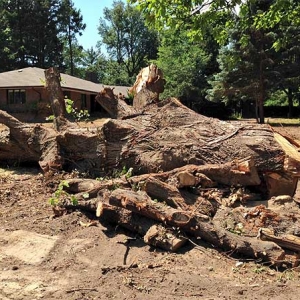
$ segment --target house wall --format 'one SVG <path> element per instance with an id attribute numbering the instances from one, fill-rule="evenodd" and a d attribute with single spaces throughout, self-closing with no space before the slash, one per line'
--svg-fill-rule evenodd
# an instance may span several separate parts
<path id="1" fill-rule="evenodd" d="M 25 112 L 36 111 L 38 107 L 39 102 L 46 98 L 46 91 L 43 89 L 39 88 L 33 89 L 35 88 L 29 88 L 31 89 L 26 89 L 26 102 L 24 103 L 20 103 L 16 104 L 12 103 L 8 103 L 7 94 L 7 90 L 0 90 L 0 108 L 5 110 L 10 113 L 19 112 Z"/>
<path id="2" fill-rule="evenodd" d="M 85 95 L 86 102 L 85 100 L 86 104 L 85 106 L 83 102 L 82 104 L 82 98 L 81 98 L 82 93 L 74 92 L 73 91 L 69 93 L 70 100 L 71 99 L 74 103 L 74 107 L 80 110 L 81 109 L 87 109 L 90 113 L 91 107 L 91 95 L 87 94 L 85 94 L 86 96 Z M 66 93 L 63 94 L 66 96 Z"/>
<path id="3" fill-rule="evenodd" d="M 7 94 L 6 90 L 0 90 L 0 109 L 4 109 L 6 107 L 7 103 Z"/>
<path id="4" fill-rule="evenodd" d="M 48 100 L 48 96 L 47 91 L 43 88 L 31 88 L 26 90 L 26 103 L 20 104 L 14 104 L 8 103 L 7 96 L 7 90 L 0 90 L 0 109 L 7 111 L 9 113 L 35 113 L 42 117 L 51 115 L 51 109 Z M 89 112 L 91 109 L 91 95 L 86 94 L 86 104 L 84 108 L 82 105 L 82 99 L 81 94 L 83 93 L 64 91 L 63 90 L 64 96 L 74 101 L 74 107 L 78 109 L 87 109 Z"/>

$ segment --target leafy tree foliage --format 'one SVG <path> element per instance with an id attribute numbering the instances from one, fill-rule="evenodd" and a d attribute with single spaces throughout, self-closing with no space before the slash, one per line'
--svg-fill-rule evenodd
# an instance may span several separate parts
<path id="1" fill-rule="evenodd" d="M 64 43 L 63 46 L 62 56 L 63 58 L 63 63 L 60 69 L 64 73 L 74 76 L 82 78 L 84 78 L 84 73 L 85 75 L 84 69 L 81 64 L 82 60 L 85 56 L 84 52 L 83 47 L 79 45 L 77 40 L 73 40 L 72 43 L 71 49 L 72 54 L 70 56 L 70 48 L 68 43 Z"/>
<path id="2" fill-rule="evenodd" d="M 277 84 L 274 90 L 280 90 L 285 93 L 288 100 L 289 112 L 289 117 L 293 117 L 293 106 L 295 102 L 300 102 L 300 67 L 299 69 L 300 61 L 300 27 L 294 26 L 294 24 L 285 24 L 283 23 L 276 27 L 277 40 L 280 41 L 281 45 L 278 51 L 277 58 L 274 63 L 275 64 L 274 69 L 276 71 L 277 79 Z"/>
<path id="3" fill-rule="evenodd" d="M 0 0 L 0 18 L 1 22 L 0 45 L 2 46 L 0 52 L 0 71 L 22 68 L 29 66 L 34 66 L 44 68 L 55 66 L 62 67 L 64 58 L 63 53 L 65 44 L 68 46 L 68 51 L 67 60 L 70 66 L 70 73 L 72 73 L 74 62 L 74 53 L 73 45 L 76 41 L 75 34 L 81 33 L 85 26 L 82 22 L 82 17 L 79 10 L 74 9 L 72 1 L 64 0 L 30 0 L 26 1 L 14 0 Z"/>
<path id="4" fill-rule="evenodd" d="M 76 35 L 77 34 L 81 35 L 86 26 L 83 22 L 83 18 L 81 14 L 80 10 L 76 9 L 72 1 L 70 0 L 62 0 L 61 4 L 58 11 L 58 19 L 60 27 L 60 34 L 65 46 L 68 50 L 68 55 L 64 57 L 66 57 L 68 62 L 67 67 L 67 72 L 71 75 L 76 75 L 74 69 L 75 61 L 76 56 L 78 60 L 78 55 L 83 49 L 78 46 Z M 77 51 L 77 55 L 73 53 Z"/>
<path id="5" fill-rule="evenodd" d="M 165 91 L 162 97 L 174 96 L 179 98 L 190 107 L 195 106 L 196 102 L 200 101 L 204 99 L 205 89 L 207 86 L 207 81 L 205 72 L 207 65 L 210 60 L 210 55 L 203 50 L 200 43 L 193 42 L 188 38 L 186 30 L 167 30 L 162 33 L 162 40 L 160 48 L 159 46 L 158 58 L 156 61 L 157 64 L 163 71 L 166 82 Z"/>
<path id="6" fill-rule="evenodd" d="M 258 0 L 230 0 L 232 1 L 224 0 L 167 0 L 163 1 L 157 0 L 129 0 L 129 3 L 136 4 L 138 8 L 145 16 L 149 24 L 153 25 L 160 30 L 166 27 L 171 28 L 177 28 L 189 24 L 190 28 L 190 35 L 196 37 L 204 37 L 202 29 L 208 26 L 218 20 L 220 12 L 237 12 L 240 6 L 243 6 L 245 2 L 250 4 Z M 275 0 L 267 11 L 262 11 L 257 14 L 254 21 L 255 28 L 271 28 L 285 21 L 290 23 L 293 21 L 295 26 L 298 26 L 300 22 L 300 2 L 297 0 Z M 225 28 L 222 23 L 214 28 L 215 37 L 220 41 L 225 41 L 228 29 L 234 27 L 234 20 L 228 18 Z M 260 0 L 261 4 L 268 1 Z"/>
<path id="7" fill-rule="evenodd" d="M 112 9 L 106 8 L 104 10 L 104 17 L 100 19 L 98 30 L 101 37 L 101 41 L 106 47 L 110 59 L 109 66 L 114 60 L 119 65 L 118 69 L 122 66 L 126 71 L 128 79 L 126 84 L 130 84 L 134 81 L 134 77 L 139 71 L 143 67 L 147 64 L 150 59 L 155 59 L 157 55 L 158 39 L 156 31 L 150 30 L 145 26 L 145 22 L 140 12 L 133 6 L 126 4 L 121 1 L 114 1 Z"/>
<path id="8" fill-rule="evenodd" d="M 241 4 L 244 0 L 233 0 L 229 1 L 225 0 L 218 0 L 214 1 L 206 0 L 175 0 L 177 1 L 168 0 L 164 1 L 152 0 L 145 1 L 141 0 L 129 0 L 129 3 L 136 4 L 138 9 L 144 14 L 148 23 L 156 28 L 160 31 L 167 27 L 168 28 L 179 28 L 189 25 L 189 35 L 194 38 L 205 38 L 204 32 L 201 30 L 204 28 L 210 27 L 211 23 L 215 24 L 213 32 L 216 38 L 221 41 L 226 33 L 226 29 L 223 24 L 218 22 L 220 16 L 220 12 L 227 14 L 227 13 L 235 10 L 237 5 Z M 225 27 L 228 27 L 233 23 L 229 18 Z"/>
<path id="9" fill-rule="evenodd" d="M 270 6 L 271 1 L 263 1 L 265 2 L 256 1 L 256 3 L 246 3 L 242 8 L 241 14 L 236 19 L 236 30 L 231 31 L 231 38 L 230 42 L 223 50 L 220 60 L 220 66 L 222 71 L 215 78 L 215 82 L 212 82 L 214 89 L 212 94 L 224 97 L 231 100 L 238 96 L 240 99 L 247 98 L 255 101 L 260 123 L 264 123 L 264 110 L 263 105 L 266 99 L 268 91 L 272 86 L 276 80 L 276 75 L 273 69 L 274 61 L 276 54 L 273 48 L 274 38 L 274 34 L 251 26 L 251 21 L 258 11 L 266 11 Z M 244 27 L 244 31 L 239 29 Z"/>
<path id="10" fill-rule="evenodd" d="M 248 1 L 241 6 L 241 13 L 236 18 L 236 28 L 230 32 L 231 38 L 227 46 L 223 48 L 219 58 L 221 72 L 215 75 L 211 82 L 213 89 L 209 91 L 209 98 L 215 100 L 222 100 L 227 102 L 231 102 L 235 100 L 251 100 L 255 102 L 259 113 L 259 122 L 264 123 L 264 110 L 263 106 L 269 94 L 280 90 L 284 91 L 288 97 L 291 108 L 293 101 L 298 94 L 299 90 L 299 79 L 300 71 L 297 67 L 299 60 L 299 38 L 290 38 L 297 35 L 298 29 L 288 24 L 273 27 L 275 28 L 258 28 L 254 26 L 257 19 L 257 15 L 262 15 L 262 12 L 268 13 L 270 9 L 275 1 L 269 1 Z M 283 48 L 283 42 L 276 52 L 276 43 L 281 40 L 288 36 L 290 37 Z"/>
<path id="11" fill-rule="evenodd" d="M 0 0 L 1 19 L 2 19 L 1 25 L 3 29 L 2 36 L 5 36 L 5 43 L 1 59 L 1 70 L 3 71 L 15 68 L 22 68 L 31 65 L 44 68 L 54 64 L 58 65 L 61 63 L 60 54 L 62 50 L 62 44 L 58 37 L 57 21 L 54 17 L 57 13 L 59 1 L 55 0 L 23 1 L 13 0 Z"/>
<path id="12" fill-rule="evenodd" d="M 9 46 L 10 40 L 10 30 L 7 24 L 7 20 L 5 15 L 5 11 L 3 8 L 3 3 L 0 2 L 0 72 L 3 71 L 7 70 L 12 69 L 12 59 Z"/>
<path id="13" fill-rule="evenodd" d="M 126 70 L 123 65 L 112 59 L 109 59 L 105 61 L 99 66 L 98 73 L 98 78 L 101 83 L 109 85 L 126 86 L 131 85 L 133 80 L 133 78 L 129 78 L 127 73 Z"/>
<path id="14" fill-rule="evenodd" d="M 98 72 L 106 62 L 105 56 L 101 53 L 101 49 L 95 49 L 92 47 L 88 49 L 83 51 L 83 55 L 81 59 L 80 65 L 81 65 L 84 72 L 84 78 L 91 81 L 95 82 L 99 82 L 98 73 Z"/>

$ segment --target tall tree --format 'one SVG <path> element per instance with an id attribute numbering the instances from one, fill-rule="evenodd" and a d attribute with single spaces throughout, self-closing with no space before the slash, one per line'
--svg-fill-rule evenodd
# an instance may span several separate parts
<path id="1" fill-rule="evenodd" d="M 30 19 L 29 21 L 31 28 L 31 32 L 35 33 L 27 41 L 30 46 L 29 49 L 30 56 L 33 64 L 42 68 L 48 68 L 51 66 L 62 66 L 62 59 L 61 55 L 63 48 L 62 42 L 58 37 L 57 16 L 59 5 L 59 1 L 55 0 L 39 0 L 37 1 L 32 1 L 33 6 L 32 8 L 32 12 L 35 17 Z"/>
<path id="2" fill-rule="evenodd" d="M 133 76 L 137 74 L 141 68 L 147 64 L 149 60 L 157 58 L 158 37 L 156 31 L 148 29 L 142 16 L 136 7 L 126 4 L 121 1 L 114 1 L 112 9 L 106 8 L 104 10 L 104 17 L 100 19 L 98 30 L 101 37 L 101 42 L 106 46 L 110 59 L 115 61 L 120 65 L 124 67 L 128 75 L 128 84 L 132 82 Z"/>
<path id="3" fill-rule="evenodd" d="M 62 45 L 58 37 L 58 31 L 56 18 L 55 18 L 59 4 L 59 0 L 38 0 L 34 1 L 6 0 L 0 0 L 1 16 L 2 20 L 1 24 L 4 28 L 3 34 L 6 34 L 5 54 L 8 58 L 8 62 L 3 69 L 20 68 L 30 66 L 46 67 L 55 64 L 59 64 L 62 50 Z"/>
<path id="4" fill-rule="evenodd" d="M 11 66 L 11 62 L 12 62 L 10 50 L 9 45 L 11 37 L 10 36 L 10 28 L 9 28 L 5 12 L 3 3 L 1 1 L 0 3 L 0 72 L 3 72 L 12 68 Z"/>
<path id="5" fill-rule="evenodd" d="M 99 66 L 99 67 L 97 71 L 99 81 L 104 84 L 111 85 L 124 86 L 128 86 L 132 84 L 133 79 L 129 78 L 127 73 L 126 70 L 123 65 L 112 59 L 108 59 L 104 61 Z"/>
<path id="6" fill-rule="evenodd" d="M 279 89 L 285 93 L 288 100 L 289 111 L 288 116 L 291 117 L 293 116 L 293 106 L 294 102 L 299 101 L 300 89 L 300 70 L 299 66 L 300 62 L 300 24 L 296 27 L 293 22 L 288 24 L 284 19 L 283 22 L 276 27 L 276 34 L 277 40 L 280 44 L 278 48 L 278 57 L 275 61 L 274 69 L 277 74 L 277 85 L 275 90 Z"/>
<path id="7" fill-rule="evenodd" d="M 69 45 L 68 43 L 64 43 L 63 52 L 62 51 L 63 64 L 61 68 L 62 71 L 67 74 L 81 78 L 84 78 L 84 69 L 81 64 L 82 60 L 84 56 L 84 52 L 83 47 L 79 44 L 77 40 L 73 40 L 72 43 L 72 55 L 70 55 L 70 50 Z"/>
<path id="8" fill-rule="evenodd" d="M 165 91 L 162 96 L 173 96 L 177 97 L 189 107 L 194 108 L 196 103 L 204 99 L 205 94 L 205 90 L 207 87 L 206 71 L 211 55 L 206 53 L 201 44 L 190 40 L 191 39 L 187 36 L 188 31 L 184 29 L 176 30 L 170 30 L 165 31 L 161 34 L 162 38 L 161 45 L 159 48 L 158 57 L 156 63 L 163 71 L 166 82 Z"/>
<path id="9" fill-rule="evenodd" d="M 261 1 L 258 0 L 254 1 L 247 1 L 241 7 L 241 11 L 239 15 L 235 17 L 236 21 L 236 28 L 230 31 L 230 39 L 228 45 L 224 47 L 219 58 L 221 72 L 215 75 L 214 79 L 211 83 L 213 87 L 210 91 L 210 99 L 222 99 L 226 101 L 251 99 L 256 101 L 259 113 L 259 122 L 263 124 L 264 120 L 263 105 L 268 95 L 274 91 L 281 90 L 285 92 L 289 101 L 290 111 L 289 116 L 292 112 L 293 101 L 297 97 L 299 90 L 300 71 L 298 66 L 299 60 L 300 48 L 299 29 L 290 22 L 292 20 L 282 19 L 281 23 L 277 24 L 273 27 L 256 27 L 255 25 L 259 16 L 268 15 L 271 8 L 276 1 Z"/>
<path id="10" fill-rule="evenodd" d="M 85 74 L 84 77 L 89 80 L 95 82 L 99 82 L 98 73 L 101 69 L 101 68 L 106 62 L 104 55 L 101 52 L 101 48 L 95 49 L 92 47 L 88 49 L 83 51 L 83 55 L 81 59 L 81 64 Z"/>
<path id="11" fill-rule="evenodd" d="M 82 17 L 80 9 L 76 9 L 73 2 L 70 0 L 62 0 L 60 7 L 58 11 L 58 19 L 60 26 L 60 35 L 64 42 L 65 46 L 68 50 L 67 62 L 68 62 L 67 66 L 67 70 L 69 70 L 70 75 L 75 75 L 75 70 L 74 54 L 75 50 L 83 51 L 83 49 L 79 47 L 76 35 L 78 34 L 81 35 L 87 24 L 83 23 L 83 17 Z"/>

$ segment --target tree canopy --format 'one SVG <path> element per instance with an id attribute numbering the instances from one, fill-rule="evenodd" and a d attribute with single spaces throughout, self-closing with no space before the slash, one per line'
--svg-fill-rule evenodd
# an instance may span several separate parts
<path id="1" fill-rule="evenodd" d="M 101 38 L 101 43 L 105 45 L 111 61 L 114 61 L 126 71 L 128 77 L 127 84 L 130 84 L 141 68 L 146 66 L 149 61 L 157 57 L 158 37 L 157 32 L 146 27 L 144 18 L 143 17 L 136 7 L 125 3 L 121 1 L 113 1 L 113 8 L 105 8 L 103 14 L 103 18 L 100 18 L 98 30 Z"/>
<path id="2" fill-rule="evenodd" d="M 175 0 L 177 1 L 169 0 L 164 1 L 152 0 L 129 0 L 130 3 L 135 4 L 138 8 L 145 16 L 149 24 L 160 30 L 166 27 L 174 28 L 178 28 L 189 23 L 191 36 L 203 37 L 201 29 L 208 26 L 218 20 L 221 14 L 225 12 L 237 14 L 241 11 L 241 7 L 245 4 L 250 5 L 260 2 L 266 2 L 263 0 L 233 0 L 229 1 L 225 0 Z M 262 11 L 257 14 L 254 21 L 254 25 L 258 28 L 269 28 L 274 26 L 283 22 L 293 22 L 298 26 L 300 22 L 300 5 L 299 1 L 291 0 L 275 0 L 267 11 Z M 220 23 L 220 26 L 215 26 L 214 30 L 216 38 L 223 42 L 227 29 L 234 25 L 234 20 L 228 18 L 225 29 Z"/>
<path id="3" fill-rule="evenodd" d="M 79 10 L 76 10 L 72 1 L 66 0 L 62 1 L 56 0 L 35 0 L 31 1 L 7 0 L 0 0 L 0 11 L 1 26 L 0 41 L 1 49 L 0 70 L 3 71 L 33 66 L 44 68 L 52 66 L 64 67 L 64 45 L 68 45 L 69 49 L 68 56 L 68 60 L 72 62 L 73 58 L 71 45 L 76 39 L 76 34 L 81 32 L 85 26 L 82 22 L 82 17 Z"/>
<path id="4" fill-rule="evenodd" d="M 83 18 L 80 11 L 74 7 L 74 3 L 70 0 L 62 0 L 60 6 L 58 10 L 58 19 L 59 23 L 60 35 L 64 43 L 67 55 L 68 61 L 66 68 L 71 75 L 75 75 L 74 64 L 74 59 L 79 56 L 83 48 L 78 45 L 76 36 L 77 34 L 81 35 L 86 26 L 83 22 Z M 75 56 L 74 53 L 76 50 L 80 52 Z"/>
<path id="5" fill-rule="evenodd" d="M 216 58 L 216 44 L 212 45 L 208 42 L 208 43 L 192 41 L 188 36 L 188 30 L 184 28 L 176 30 L 165 30 L 161 35 L 161 44 L 158 53 L 158 58 L 155 62 L 163 71 L 166 81 L 165 90 L 162 97 L 167 97 L 172 96 L 178 98 L 187 106 L 196 110 L 201 102 L 205 101 L 206 91 L 209 86 L 207 79 L 212 73 L 217 71 Z"/>

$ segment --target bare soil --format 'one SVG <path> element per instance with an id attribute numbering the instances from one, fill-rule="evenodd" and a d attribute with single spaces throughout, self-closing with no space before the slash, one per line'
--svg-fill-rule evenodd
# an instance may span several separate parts
<path id="1" fill-rule="evenodd" d="M 32 168 L 21 168 L 11 169 L 5 168 L 0 171 L 0 299 L 29 299 L 66 299 L 70 300 L 99 299 L 298 299 L 300 290 L 299 280 L 300 276 L 300 269 L 281 270 L 249 260 L 244 260 L 239 257 L 233 257 L 232 253 L 224 253 L 199 240 L 192 240 L 178 253 L 171 253 L 152 248 L 144 243 L 141 237 L 133 235 L 121 228 L 99 223 L 95 216 L 81 211 L 73 211 L 55 219 L 49 200 L 61 178 L 71 175 L 60 175 L 48 178 L 43 175 L 40 170 Z M 299 127 L 289 127 L 284 130 L 294 137 L 300 139 Z"/>

